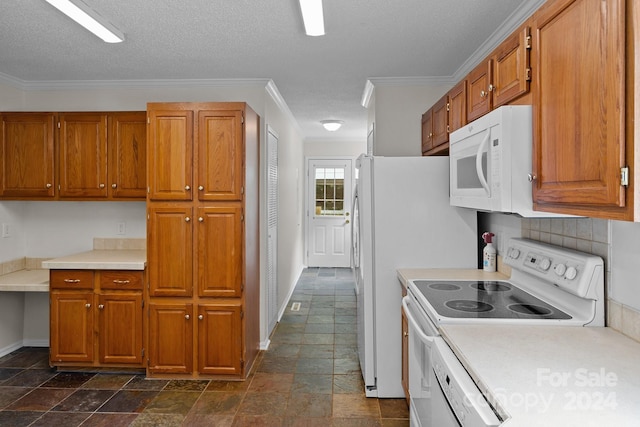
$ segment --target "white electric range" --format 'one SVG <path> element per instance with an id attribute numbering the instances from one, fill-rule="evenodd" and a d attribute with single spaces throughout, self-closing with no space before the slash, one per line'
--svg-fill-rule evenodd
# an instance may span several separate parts
<path id="1" fill-rule="evenodd" d="M 403 306 L 409 322 L 409 386 L 412 426 L 437 427 L 461 426 L 472 427 L 499 426 L 502 421 L 484 398 L 465 370 L 440 336 L 437 326 L 449 324 L 503 324 L 583 326 L 604 326 L 604 264 L 600 257 L 525 239 L 510 239 L 502 259 L 512 270 L 510 279 L 501 281 L 458 280 L 450 276 L 446 279 L 409 280 Z"/>

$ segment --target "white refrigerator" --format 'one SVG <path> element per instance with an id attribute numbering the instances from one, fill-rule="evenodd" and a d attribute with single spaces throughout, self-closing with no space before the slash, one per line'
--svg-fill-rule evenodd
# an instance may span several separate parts
<path id="1" fill-rule="evenodd" d="M 381 157 L 362 155 L 356 160 L 356 185 L 354 205 L 353 250 L 357 300 L 357 336 L 360 364 L 368 397 L 389 398 L 404 398 L 401 382 L 401 287 L 396 270 L 400 268 L 478 268 L 478 239 L 476 211 L 453 207 L 449 203 L 449 157 Z"/>

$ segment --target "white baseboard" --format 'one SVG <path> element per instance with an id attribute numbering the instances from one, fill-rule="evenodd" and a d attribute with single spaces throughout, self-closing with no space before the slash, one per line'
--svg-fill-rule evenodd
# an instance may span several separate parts
<path id="1" fill-rule="evenodd" d="M 270 345 L 270 339 L 267 339 L 267 340 L 260 343 L 260 350 L 264 351 L 268 350 L 268 349 Z"/>
<path id="2" fill-rule="evenodd" d="M 35 339 L 31 340 L 29 339 L 23 341 L 23 346 L 28 347 L 49 347 L 50 343 L 48 339 Z"/>
<path id="3" fill-rule="evenodd" d="M 11 344 L 0 349 L 0 357 L 2 357 L 24 346 L 22 342 L 17 342 L 12 344 Z"/>
<path id="4" fill-rule="evenodd" d="M 302 266 L 300 266 L 299 270 L 296 276 L 295 282 L 291 284 L 291 285 L 284 303 L 282 307 L 280 308 L 277 319 L 278 319 L 278 323 L 280 321 L 288 305 L 290 299 L 294 291 L 298 281 L 305 267 L 303 264 Z"/>

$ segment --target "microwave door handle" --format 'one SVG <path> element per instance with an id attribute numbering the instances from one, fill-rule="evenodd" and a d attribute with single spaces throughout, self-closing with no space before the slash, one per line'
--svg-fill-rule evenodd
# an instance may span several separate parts
<path id="1" fill-rule="evenodd" d="M 487 193 L 490 196 L 490 191 L 489 186 L 484 176 L 482 165 L 482 154 L 484 150 L 488 145 L 490 137 L 490 129 L 487 129 L 486 135 L 482 141 L 480 145 L 476 154 L 476 172 L 481 184 Z"/>

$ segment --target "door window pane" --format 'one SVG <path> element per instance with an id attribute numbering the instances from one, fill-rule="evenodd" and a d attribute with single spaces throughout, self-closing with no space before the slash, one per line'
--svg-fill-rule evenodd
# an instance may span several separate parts
<path id="1" fill-rule="evenodd" d="M 316 200 L 315 205 L 315 212 L 316 216 L 344 216 L 344 184 L 345 168 L 316 168 L 315 173 Z"/>

